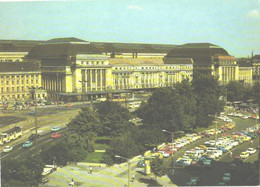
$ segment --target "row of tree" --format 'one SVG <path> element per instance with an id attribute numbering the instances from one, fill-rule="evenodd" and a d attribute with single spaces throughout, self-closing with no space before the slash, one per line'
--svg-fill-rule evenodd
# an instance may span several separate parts
<path id="1" fill-rule="evenodd" d="M 206 127 L 211 124 L 212 118 L 208 115 L 214 115 L 219 112 L 223 110 L 224 101 L 221 97 L 221 88 L 218 84 L 217 80 L 210 75 L 198 74 L 192 83 L 187 81 L 185 81 L 178 83 L 172 88 L 166 88 L 155 91 L 147 103 L 143 104 L 139 110 L 136 113 L 139 117 L 143 119 L 144 127 L 147 129 L 156 128 L 161 130 L 164 129 L 170 131 L 178 131 L 182 130 L 186 131 L 195 129 L 197 127 Z"/>

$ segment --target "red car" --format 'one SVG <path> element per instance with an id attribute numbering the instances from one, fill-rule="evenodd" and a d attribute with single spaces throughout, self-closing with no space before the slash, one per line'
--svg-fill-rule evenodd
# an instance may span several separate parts
<path id="1" fill-rule="evenodd" d="M 59 133 L 54 133 L 50 136 L 55 139 L 60 137 L 62 135 Z"/>

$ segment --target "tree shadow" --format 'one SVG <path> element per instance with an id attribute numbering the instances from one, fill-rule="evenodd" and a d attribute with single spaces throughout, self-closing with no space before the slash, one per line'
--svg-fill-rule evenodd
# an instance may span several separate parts
<path id="1" fill-rule="evenodd" d="M 142 183 L 146 183 L 148 186 L 148 187 L 152 187 L 163 186 L 159 184 L 156 180 L 152 179 L 143 178 L 139 178 L 138 181 Z"/>

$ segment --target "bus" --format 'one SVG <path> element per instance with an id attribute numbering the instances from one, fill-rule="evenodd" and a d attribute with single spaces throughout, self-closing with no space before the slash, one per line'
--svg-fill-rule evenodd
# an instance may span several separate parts
<path id="1" fill-rule="evenodd" d="M 18 127 L 15 127 L 6 131 L 2 132 L 1 135 L 2 144 L 5 143 L 9 142 L 18 138 L 22 136 L 23 135 L 22 128 L 17 126 Z"/>

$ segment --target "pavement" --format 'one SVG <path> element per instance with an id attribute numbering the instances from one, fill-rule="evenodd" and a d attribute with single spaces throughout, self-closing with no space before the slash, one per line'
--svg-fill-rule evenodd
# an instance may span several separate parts
<path id="1" fill-rule="evenodd" d="M 90 187 L 122 187 L 127 186 L 128 180 L 128 168 L 127 163 L 123 163 L 119 165 L 114 165 L 110 167 L 93 167 L 93 172 L 91 175 L 89 172 L 90 170 L 88 165 L 77 165 L 71 164 L 61 168 L 59 168 L 48 176 L 49 181 L 45 184 L 39 185 L 46 187 L 61 187 L 68 186 L 73 177 L 73 179 L 75 182 L 75 186 Z M 144 168 L 136 168 L 134 164 L 130 167 L 131 172 L 130 177 L 134 174 L 135 178 L 134 182 L 131 182 L 131 187 L 144 187 L 148 186 L 148 181 L 152 179 L 156 179 L 154 175 L 145 175 L 143 172 Z M 159 186 L 175 186 L 166 175 L 161 177 L 157 177 L 157 182 L 158 182 Z"/>

